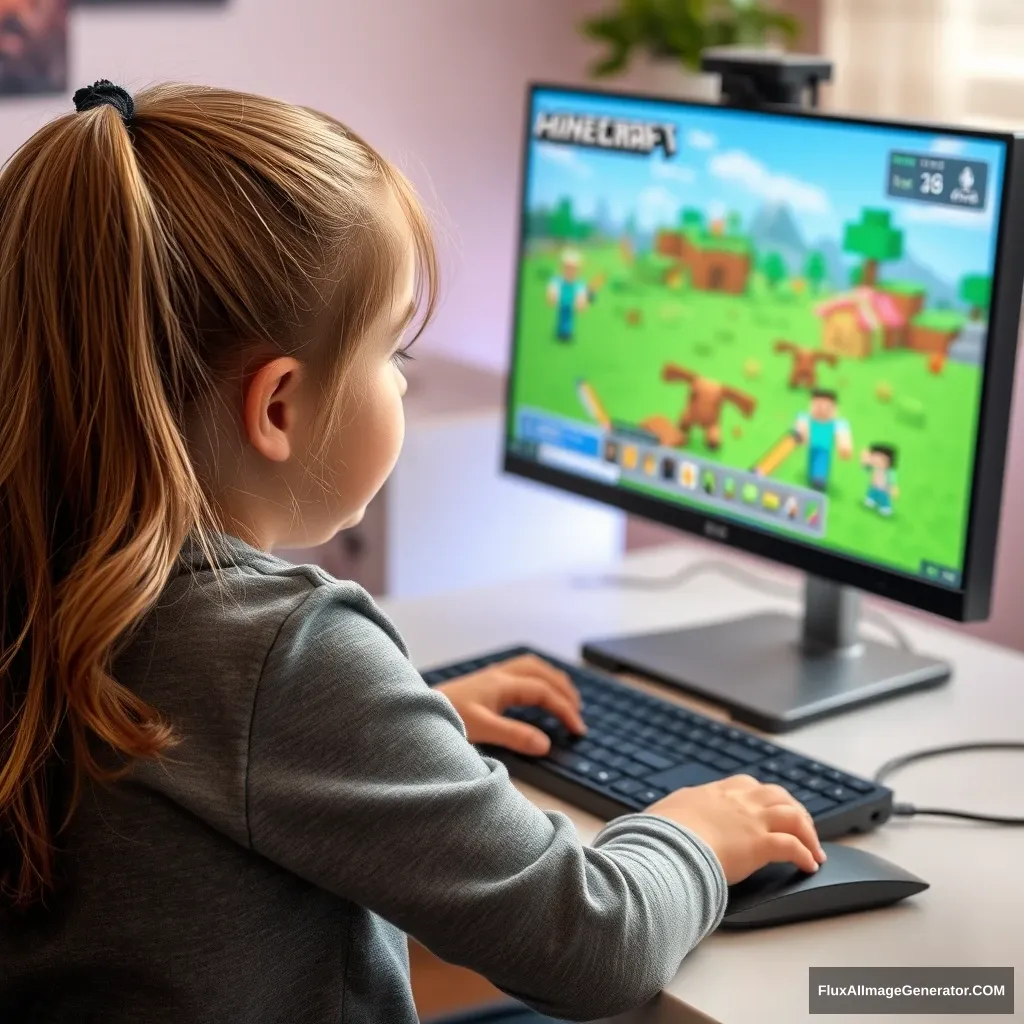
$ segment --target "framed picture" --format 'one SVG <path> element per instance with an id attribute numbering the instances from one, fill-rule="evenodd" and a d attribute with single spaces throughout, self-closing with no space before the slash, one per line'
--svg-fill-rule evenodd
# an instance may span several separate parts
<path id="1" fill-rule="evenodd" d="M 61 93 L 67 90 L 67 0 L 0 0 L 0 95 L 23 95 Z"/>

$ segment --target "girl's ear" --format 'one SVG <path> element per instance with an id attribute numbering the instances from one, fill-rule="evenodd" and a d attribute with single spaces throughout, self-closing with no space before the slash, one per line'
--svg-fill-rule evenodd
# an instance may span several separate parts
<path id="1" fill-rule="evenodd" d="M 284 462 L 291 456 L 295 440 L 295 430 L 298 419 L 298 404 L 303 365 L 292 357 L 278 357 L 266 363 L 246 378 L 243 394 L 243 425 L 246 438 L 255 450 L 271 461 Z"/>

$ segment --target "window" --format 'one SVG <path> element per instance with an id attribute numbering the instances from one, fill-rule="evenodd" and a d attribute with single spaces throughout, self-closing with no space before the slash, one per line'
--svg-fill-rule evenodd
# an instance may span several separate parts
<path id="1" fill-rule="evenodd" d="M 1024 128 L 1024 2 L 1020 0 L 824 0 L 824 48 L 836 60 L 835 80 L 827 105 L 838 111 L 953 122 L 1000 128 Z"/>

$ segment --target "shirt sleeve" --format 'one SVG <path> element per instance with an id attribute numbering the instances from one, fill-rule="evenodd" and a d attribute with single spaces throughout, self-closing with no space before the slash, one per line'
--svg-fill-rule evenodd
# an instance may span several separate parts
<path id="1" fill-rule="evenodd" d="M 371 601 L 340 584 L 317 586 L 283 626 L 266 662 L 252 714 L 246 814 L 252 849 L 316 885 L 383 916 L 444 959 L 479 972 L 504 991 L 543 1012 L 562 1019 L 587 1020 L 611 1016 L 646 1002 L 668 983 L 687 954 L 722 920 L 727 892 L 721 865 L 701 839 L 667 820 L 642 814 L 618 818 L 586 848 L 566 815 L 541 812 L 514 788 L 503 765 L 481 755 L 466 739 L 462 722 L 445 695 L 428 688 L 407 658 L 399 637 Z"/>

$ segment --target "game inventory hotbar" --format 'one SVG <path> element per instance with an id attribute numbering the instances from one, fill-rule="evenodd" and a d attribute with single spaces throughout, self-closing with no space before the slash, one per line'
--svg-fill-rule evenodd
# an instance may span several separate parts
<path id="1" fill-rule="evenodd" d="M 756 467 L 744 472 L 706 458 L 661 445 L 656 434 L 646 429 L 616 424 L 602 412 L 595 416 L 597 424 L 593 429 L 534 410 L 524 409 L 519 411 L 516 438 L 522 443 L 532 446 L 538 460 L 559 467 L 570 463 L 582 474 L 687 501 L 727 517 L 746 519 L 762 526 L 779 527 L 814 538 L 824 534 L 827 527 L 827 497 L 813 490 L 774 483 L 768 473 Z M 581 389 L 595 409 L 601 408 L 593 389 Z"/>

